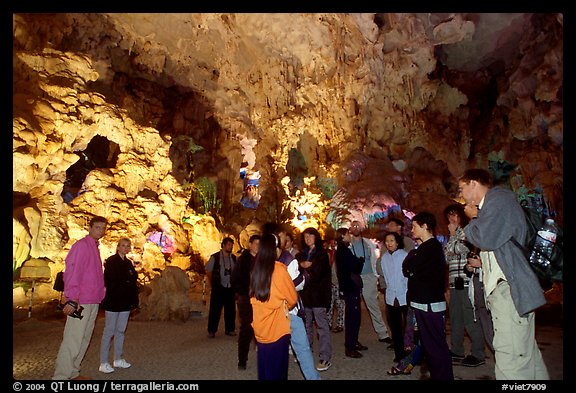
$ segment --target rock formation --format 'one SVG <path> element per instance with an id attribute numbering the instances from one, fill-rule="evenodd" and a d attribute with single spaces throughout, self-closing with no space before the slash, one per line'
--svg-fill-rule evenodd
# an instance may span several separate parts
<path id="1" fill-rule="evenodd" d="M 413 212 L 431 210 L 441 221 L 440 233 L 447 231 L 440 215 L 445 205 L 457 198 L 456 179 L 467 167 L 489 168 L 499 181 L 510 185 L 520 197 L 545 208 L 563 224 L 563 14 L 214 14 L 144 14 L 13 14 L 13 271 L 32 258 L 50 260 L 53 275 L 60 270 L 70 245 L 85 235 L 90 216 L 103 214 L 109 221 L 108 234 L 100 241 L 103 259 L 113 254 L 118 238 L 129 237 L 134 247 L 131 256 L 147 272 L 173 265 L 189 271 L 218 249 L 222 236 L 234 237 L 237 250 L 264 221 L 287 221 L 299 229 L 312 224 L 323 230 L 358 218 L 373 226 L 392 213 L 408 220 Z M 246 184 L 239 170 L 258 175 L 256 209 L 240 204 Z M 159 229 L 173 237 L 175 249 L 168 259 L 146 236 Z"/>

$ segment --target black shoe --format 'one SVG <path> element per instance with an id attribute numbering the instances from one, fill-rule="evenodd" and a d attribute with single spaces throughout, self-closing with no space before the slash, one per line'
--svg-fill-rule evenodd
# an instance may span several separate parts
<path id="1" fill-rule="evenodd" d="M 392 339 L 389 337 L 385 337 L 387 338 L 380 339 L 377 341 L 389 344 L 392 344 Z"/>
<path id="2" fill-rule="evenodd" d="M 364 356 L 359 352 L 356 350 L 349 351 L 351 350 L 346 350 L 345 353 L 346 357 L 356 358 L 360 358 Z"/>
<path id="3" fill-rule="evenodd" d="M 452 363 L 455 364 L 460 364 L 461 362 L 465 357 L 466 356 L 456 354 L 451 351 L 450 350 L 450 354 L 452 359 Z"/>
<path id="4" fill-rule="evenodd" d="M 369 348 L 365 346 L 358 342 L 357 343 L 355 349 L 355 350 L 360 351 L 366 350 Z"/>
<path id="5" fill-rule="evenodd" d="M 236 333 L 233 331 L 228 331 L 224 333 L 228 336 L 236 336 Z"/>
<path id="6" fill-rule="evenodd" d="M 215 333 L 213 332 L 209 332 L 208 335 L 209 338 L 215 338 Z"/>
<path id="7" fill-rule="evenodd" d="M 463 366 L 470 367 L 476 367 L 485 364 L 485 360 L 481 360 L 472 355 L 468 355 L 462 360 L 460 364 Z"/>
<path id="8" fill-rule="evenodd" d="M 238 363 L 238 370 L 246 370 L 247 367 L 245 363 L 244 364 L 242 363 Z"/>

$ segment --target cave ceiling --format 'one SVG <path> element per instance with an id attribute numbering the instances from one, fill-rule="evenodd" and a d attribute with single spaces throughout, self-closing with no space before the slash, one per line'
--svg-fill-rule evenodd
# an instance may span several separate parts
<path id="1" fill-rule="evenodd" d="M 272 220 L 296 223 L 299 216 L 308 218 L 307 224 L 321 227 L 342 225 L 359 218 L 369 225 L 398 207 L 405 213 L 432 210 L 441 222 L 442 208 L 456 198 L 456 179 L 467 167 L 485 167 L 520 194 L 539 198 L 561 223 L 563 207 L 563 15 L 554 13 L 409 13 L 353 14 L 315 13 L 297 14 L 235 13 L 38 13 L 13 15 L 13 170 L 15 259 L 42 258 L 61 262 L 64 250 L 85 231 L 87 216 L 104 214 L 112 224 L 106 251 L 112 252 L 119 237 L 129 236 L 142 259 L 146 259 L 146 234 L 160 226 L 171 232 L 181 256 L 199 253 L 205 258 L 224 232 L 243 242 L 258 223 Z M 242 167 L 259 186 L 257 208 L 239 203 L 246 193 L 246 179 L 238 175 Z M 199 191 L 215 193 L 212 203 L 198 196 Z M 73 181 L 73 168 L 84 172 Z M 190 224 L 193 217 L 212 215 Z"/>

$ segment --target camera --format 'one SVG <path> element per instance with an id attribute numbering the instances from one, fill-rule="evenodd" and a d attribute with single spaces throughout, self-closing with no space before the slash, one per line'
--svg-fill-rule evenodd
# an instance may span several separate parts
<path id="1" fill-rule="evenodd" d="M 454 280 L 454 285 L 455 289 L 460 290 L 464 289 L 464 278 L 460 277 L 456 277 Z"/>
<path id="2" fill-rule="evenodd" d="M 468 251 L 467 258 L 474 259 L 478 258 L 478 254 L 476 252 L 472 251 L 470 251 L 469 253 Z"/>
<path id="3" fill-rule="evenodd" d="M 366 257 L 362 256 L 358 258 L 363 264 L 365 262 L 365 258 Z"/>
<path id="4" fill-rule="evenodd" d="M 83 317 L 81 314 L 83 310 L 83 307 L 78 305 L 79 304 L 71 300 L 70 300 L 63 304 L 60 304 L 56 307 L 60 310 L 63 310 L 64 308 L 67 304 L 71 305 L 75 309 L 73 313 L 68 316 L 70 316 L 75 318 L 82 319 Z"/>
<path id="5" fill-rule="evenodd" d="M 225 268 L 224 272 L 224 276 L 230 276 L 231 274 L 231 268 Z"/>

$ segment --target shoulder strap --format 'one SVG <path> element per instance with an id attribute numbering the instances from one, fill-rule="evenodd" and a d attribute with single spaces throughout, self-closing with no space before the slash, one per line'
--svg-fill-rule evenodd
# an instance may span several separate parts
<path id="1" fill-rule="evenodd" d="M 511 237 L 511 239 L 510 239 L 523 253 L 528 260 L 530 259 L 530 254 L 529 250 L 516 240 L 515 237 Z"/>

